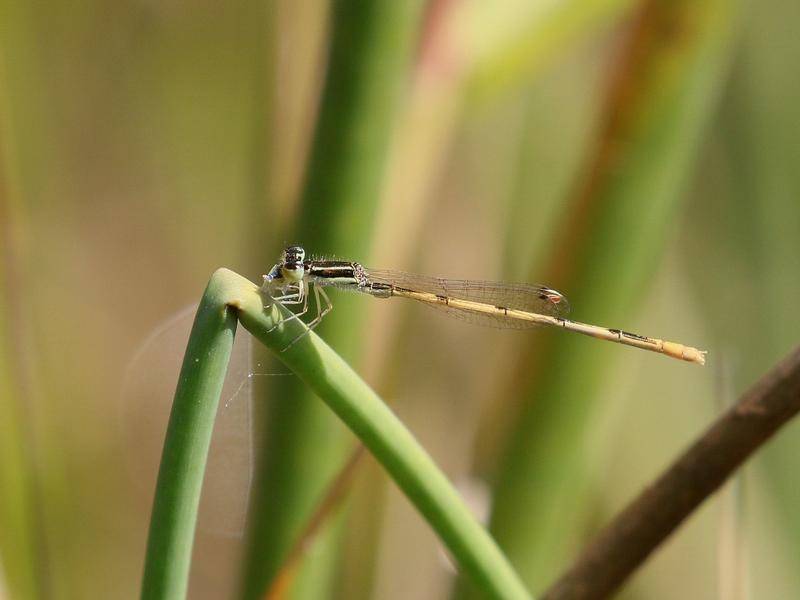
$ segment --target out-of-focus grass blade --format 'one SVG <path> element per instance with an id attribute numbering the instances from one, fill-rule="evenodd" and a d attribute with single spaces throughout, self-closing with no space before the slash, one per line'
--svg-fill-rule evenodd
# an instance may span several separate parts
<path id="1" fill-rule="evenodd" d="M 34 507 L 31 495 L 31 478 L 35 473 L 29 469 L 30 462 L 26 457 L 25 447 L 30 443 L 25 432 L 24 418 L 19 405 L 23 398 L 13 386 L 17 376 L 11 371 L 16 362 L 10 359 L 9 330 L 5 316 L 12 314 L 5 301 L 5 294 L 3 272 L 0 268 L 0 360 L 0 491 L 0 556 L 8 590 L 13 597 L 25 600 L 39 597 L 41 583 L 37 574 L 37 562 L 40 558 L 34 550 L 33 536 L 35 530 Z"/>
<path id="2" fill-rule="evenodd" d="M 795 112 L 800 100 L 800 73 L 795 69 L 780 68 L 782 61 L 800 51 L 796 30 L 799 6 L 794 2 L 775 1 L 747 6 L 747 22 L 726 95 L 702 167 L 706 176 L 698 182 L 693 214 L 684 219 L 688 230 L 686 253 L 692 256 L 705 247 L 709 248 L 702 262 L 690 263 L 689 274 L 702 297 L 736 297 L 736 302 L 704 303 L 704 318 L 737 367 L 732 375 L 734 390 L 739 390 L 798 341 L 797 299 L 800 295 L 800 272 L 795 261 L 800 252 L 800 180 L 796 167 L 796 148 L 800 147 L 800 131 L 795 120 L 786 116 Z M 754 463 L 756 480 L 764 483 L 776 539 L 759 548 L 760 536 L 752 536 L 753 589 L 763 597 L 789 597 L 800 583 L 800 578 L 790 559 L 784 561 L 769 554 L 773 551 L 788 557 L 800 554 L 800 517 L 796 508 L 800 502 L 800 490 L 796 484 L 796 457 L 800 451 L 797 435 L 779 436 Z M 793 583 L 794 588 L 781 587 L 781 577 Z"/>
<path id="3" fill-rule="evenodd" d="M 23 214 L 19 196 L 18 149 L 14 144 L 14 117 L 8 92 L 11 78 L 5 61 L 13 46 L 25 46 L 25 37 L 18 29 L 4 36 L 0 46 L 0 562 L 0 597 L 6 585 L 11 596 L 25 600 L 37 598 L 47 592 L 49 574 L 41 572 L 45 549 L 43 525 L 39 520 L 41 507 L 36 496 L 36 480 L 39 476 L 31 434 L 32 396 L 24 392 L 25 377 L 32 372 L 25 367 L 31 354 L 22 347 L 25 334 L 22 324 L 30 322 L 26 316 L 20 275 L 22 267 L 20 258 L 22 254 L 20 224 Z M 8 14 L 5 29 L 12 30 L 17 21 Z"/>
<path id="4" fill-rule="evenodd" d="M 635 3 L 631 0 L 569 0 L 553 3 L 541 10 L 543 14 L 529 17 L 529 22 L 517 33 L 504 32 L 504 38 L 489 45 L 490 49 L 478 60 L 471 78 L 469 89 L 470 105 L 474 107 L 484 106 L 494 100 L 509 94 L 518 88 L 529 83 L 536 72 L 553 61 L 555 57 L 568 52 L 573 48 L 572 43 L 586 38 L 588 32 L 610 24 L 624 16 Z M 532 6 L 525 2 L 518 10 Z"/>
<path id="5" fill-rule="evenodd" d="M 608 121 L 595 150 L 592 168 L 573 208 L 573 216 L 561 238 L 567 246 L 554 248 L 555 286 L 566 291 L 581 313 L 603 323 L 621 323 L 628 318 L 658 261 L 679 210 L 700 135 L 705 131 L 730 54 L 735 8 L 725 1 L 698 4 L 691 2 L 648 2 L 642 7 L 622 73 L 611 92 Z M 586 480 L 581 453 L 591 398 L 616 353 L 589 343 L 559 335 L 547 352 L 535 356 L 540 368 L 530 371 L 533 355 L 524 363 L 526 372 L 514 378 L 515 393 L 527 388 L 528 406 L 517 421 L 498 479 L 492 529 L 530 586 L 543 586 L 574 548 L 583 522 Z M 664 368 L 683 368 L 687 365 L 664 363 Z"/>

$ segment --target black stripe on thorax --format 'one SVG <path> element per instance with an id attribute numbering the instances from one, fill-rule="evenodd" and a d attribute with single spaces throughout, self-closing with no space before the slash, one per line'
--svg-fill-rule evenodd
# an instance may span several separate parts
<path id="1" fill-rule="evenodd" d="M 354 263 L 343 261 L 319 261 L 315 262 L 310 262 L 306 264 L 306 270 L 308 275 L 326 279 L 344 278 L 349 279 L 356 279 L 356 268 Z"/>

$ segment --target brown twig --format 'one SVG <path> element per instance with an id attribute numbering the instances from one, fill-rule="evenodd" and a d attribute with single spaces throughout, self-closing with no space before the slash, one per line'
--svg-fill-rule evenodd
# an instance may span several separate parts
<path id="1" fill-rule="evenodd" d="M 568 571 L 543 594 L 542 600 L 607 598 L 651 553 L 663 541 L 755 451 L 800 410 L 800 347 L 759 381 L 728 411 L 724 414 L 661 476 L 620 513 L 593 541 Z"/>

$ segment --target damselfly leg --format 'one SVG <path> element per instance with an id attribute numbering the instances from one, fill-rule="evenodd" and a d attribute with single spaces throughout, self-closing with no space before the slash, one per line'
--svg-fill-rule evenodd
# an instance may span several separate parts
<path id="1" fill-rule="evenodd" d="M 286 318 L 281 320 L 267 331 L 272 332 L 280 326 L 289 321 L 295 319 L 301 319 L 308 311 L 308 295 L 305 290 L 305 283 L 301 280 L 282 289 L 283 294 L 278 296 L 270 296 L 274 301 L 284 305 L 292 305 L 303 304 L 302 309 Z M 265 279 L 265 288 L 268 288 L 268 283 Z"/>
<path id="2" fill-rule="evenodd" d="M 318 285 L 313 285 L 315 296 L 317 311 L 316 317 L 307 323 L 309 330 L 314 329 L 321 321 L 326 314 L 332 310 L 332 303 L 322 287 Z M 321 297 L 325 304 L 324 309 L 322 306 Z"/>
<path id="3" fill-rule="evenodd" d="M 333 307 L 331 301 L 322 287 L 318 285 L 312 285 L 314 291 L 317 313 L 317 315 L 310 321 L 306 323 L 307 329 L 288 344 L 282 351 L 286 350 L 292 346 L 305 336 L 318 325 L 326 314 L 331 311 Z M 325 304 L 324 309 L 322 305 L 321 297 Z"/>
<path id="4" fill-rule="evenodd" d="M 309 311 L 309 295 L 313 289 L 316 313 L 313 319 L 307 322 L 307 329 L 288 344 L 282 351 L 286 350 L 302 338 L 319 324 L 322 319 L 332 308 L 332 303 L 323 289 L 312 281 L 307 283 L 303 278 L 286 284 L 286 278 L 279 272 L 273 272 L 265 276 L 263 288 L 275 302 L 285 305 L 293 305 L 302 304 L 302 309 L 281 320 L 268 330 L 269 333 L 282 325 L 294 319 L 301 320 Z M 280 295 L 271 296 L 273 290 L 280 291 Z"/>

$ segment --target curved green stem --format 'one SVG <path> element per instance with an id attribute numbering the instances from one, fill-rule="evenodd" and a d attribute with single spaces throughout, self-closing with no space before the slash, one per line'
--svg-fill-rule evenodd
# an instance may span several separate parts
<path id="1" fill-rule="evenodd" d="M 214 274 L 201 303 L 188 346 L 167 434 L 153 512 L 143 591 L 144 598 L 176 598 L 185 595 L 191 547 L 204 465 L 217 405 L 235 328 L 235 308 L 244 327 L 275 353 L 363 442 L 437 533 L 465 572 L 490 599 L 526 599 L 530 596 L 496 544 L 476 520 L 447 479 L 413 436 L 386 405 L 329 346 L 313 333 L 304 336 L 286 350 L 288 345 L 305 332 L 305 325 L 296 319 L 270 331 L 275 323 L 273 306 L 265 310 L 268 300 L 255 285 L 231 271 L 221 269 Z"/>
<path id="2" fill-rule="evenodd" d="M 227 304 L 231 291 L 228 280 L 219 276 L 220 270 L 211 279 L 205 291 L 196 315 L 180 374 L 163 449 L 151 519 L 141 596 L 145 599 L 178 599 L 186 596 L 194 533 L 205 466 L 219 399 L 232 348 L 236 326 L 236 312 Z"/>

